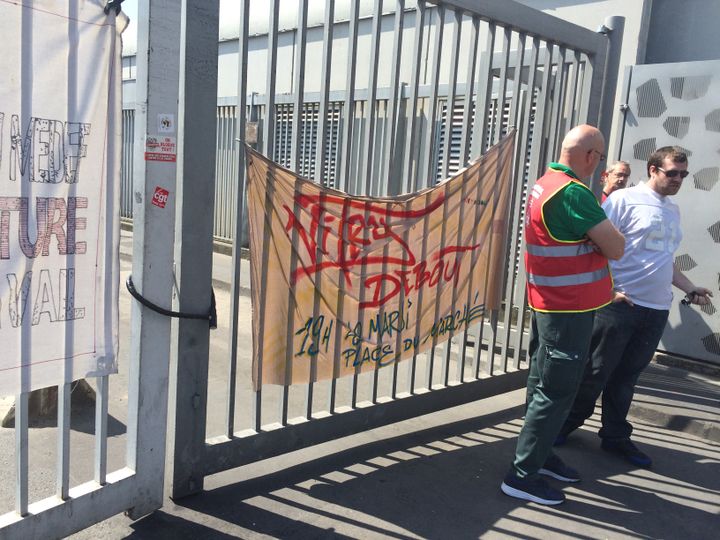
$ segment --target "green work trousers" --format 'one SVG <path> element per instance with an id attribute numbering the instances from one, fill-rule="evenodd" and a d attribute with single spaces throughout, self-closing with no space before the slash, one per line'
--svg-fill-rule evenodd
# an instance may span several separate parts
<path id="1" fill-rule="evenodd" d="M 582 313 L 545 313 L 533 311 L 529 348 L 530 366 L 527 384 L 526 411 L 524 424 L 519 435 L 513 467 L 515 474 L 522 478 L 535 475 L 552 452 L 552 445 L 566 419 L 575 399 L 588 357 L 593 325 L 594 311 Z"/>

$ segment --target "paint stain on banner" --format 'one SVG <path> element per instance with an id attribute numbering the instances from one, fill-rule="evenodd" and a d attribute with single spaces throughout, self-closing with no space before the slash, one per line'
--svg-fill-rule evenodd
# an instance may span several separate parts
<path id="1" fill-rule="evenodd" d="M 146 142 L 145 161 L 151 161 L 176 162 L 176 141 L 175 137 L 163 136 L 148 136 Z"/>
<path id="2" fill-rule="evenodd" d="M 169 197 L 169 191 L 164 189 L 159 186 L 156 186 L 152 199 L 152 204 L 164 209 Z"/>

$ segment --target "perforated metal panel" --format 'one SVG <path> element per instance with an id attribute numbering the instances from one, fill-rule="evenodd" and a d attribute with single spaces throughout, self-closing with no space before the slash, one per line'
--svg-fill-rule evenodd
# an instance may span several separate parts
<path id="1" fill-rule="evenodd" d="M 720 239 L 720 109 L 717 104 L 720 93 L 720 61 L 644 65 L 632 67 L 628 99 L 629 106 L 624 129 L 621 159 L 629 161 L 632 169 L 631 181 L 636 184 L 646 178 L 646 159 L 657 148 L 668 145 L 676 145 L 688 150 L 690 175 L 674 200 L 681 208 L 683 240 L 676 254 L 675 264 L 697 285 L 712 289 L 715 296 L 711 305 L 700 307 L 679 305 L 683 293 L 675 288 L 675 299 L 660 348 L 668 352 L 720 364 Z"/>

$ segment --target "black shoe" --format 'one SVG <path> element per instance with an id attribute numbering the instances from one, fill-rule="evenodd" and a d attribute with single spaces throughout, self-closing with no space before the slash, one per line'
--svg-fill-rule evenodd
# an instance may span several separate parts
<path id="1" fill-rule="evenodd" d="M 632 464 L 638 467 L 647 468 L 651 467 L 652 461 L 648 455 L 638 449 L 630 439 L 622 439 L 616 440 L 606 439 L 602 439 L 601 448 L 606 451 L 619 454 Z"/>
<path id="2" fill-rule="evenodd" d="M 546 461 L 542 468 L 537 473 L 548 476 L 564 482 L 575 483 L 581 480 L 579 473 L 574 469 L 564 464 L 564 462 L 556 455 L 552 454 Z"/>
<path id="3" fill-rule="evenodd" d="M 557 505 L 565 502 L 565 497 L 562 492 L 551 487 L 541 478 L 530 479 L 517 477 L 512 471 L 505 478 L 501 486 L 502 492 L 509 496 L 538 503 L 544 505 Z"/>

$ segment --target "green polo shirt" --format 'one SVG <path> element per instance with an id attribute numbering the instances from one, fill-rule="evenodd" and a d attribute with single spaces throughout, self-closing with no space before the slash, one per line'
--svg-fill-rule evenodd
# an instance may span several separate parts
<path id="1" fill-rule="evenodd" d="M 586 235 L 587 231 L 607 218 L 606 214 L 599 204 L 593 193 L 585 186 L 572 183 L 562 189 L 548 200 L 544 206 L 545 222 L 551 234 L 560 241 L 573 241 L 580 240 Z M 578 176 L 567 166 L 557 163 L 549 163 L 550 170 L 563 172 L 574 179 L 579 180 Z"/>

